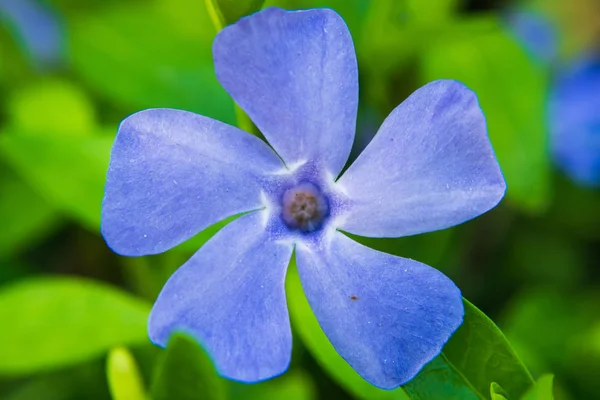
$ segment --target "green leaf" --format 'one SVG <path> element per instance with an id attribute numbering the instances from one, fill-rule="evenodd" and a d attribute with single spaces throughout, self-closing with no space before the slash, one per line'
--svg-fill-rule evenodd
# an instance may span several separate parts
<path id="1" fill-rule="evenodd" d="M 534 387 L 531 388 L 522 398 L 522 400 L 554 400 L 553 389 L 553 375 L 549 374 L 545 374 L 539 378 Z"/>
<path id="2" fill-rule="evenodd" d="M 302 372 L 292 371 L 271 380 L 250 385 L 235 382 L 231 381 L 229 385 L 230 389 L 230 394 L 229 399 L 259 400 L 312 400 L 317 398 L 316 389 L 308 374 Z"/>
<path id="3" fill-rule="evenodd" d="M 486 315 L 464 298 L 465 316 L 463 324 L 451 338 L 444 348 L 443 353 L 446 358 L 456 369 L 481 394 L 488 393 L 491 383 L 495 382 L 503 388 L 511 399 L 518 399 L 534 382 L 532 376 L 519 358 L 502 332 Z"/>
<path id="4" fill-rule="evenodd" d="M 465 319 L 462 326 L 452 337 L 444 348 L 443 353 L 428 364 L 424 368 L 414 379 L 403 387 L 392 391 L 383 391 L 373 386 L 360 377 L 341 357 L 335 350 L 321 329 L 303 293 L 294 259 L 289 268 L 286 288 L 291 319 L 295 330 L 311 353 L 334 380 L 357 397 L 365 399 L 400 399 L 427 400 L 440 399 L 475 400 L 486 399 L 493 381 L 505 386 L 508 393 L 518 399 L 533 383 L 532 377 L 513 351 L 505 337 L 492 321 L 465 299 Z"/>
<path id="5" fill-rule="evenodd" d="M 476 391 L 460 372 L 448 361 L 444 355 L 440 355 L 426 365 L 413 380 L 404 385 L 404 390 L 408 393 L 410 400 L 435 400 L 439 399 L 452 400 L 486 400 L 486 398 Z"/>
<path id="6" fill-rule="evenodd" d="M 92 102 L 80 88 L 65 80 L 54 78 L 34 82 L 23 88 L 19 89 L 9 101 L 8 107 L 11 119 L 10 124 L 15 130 L 31 133 L 60 136 L 79 136 L 92 134 L 96 125 L 96 116 Z"/>
<path id="7" fill-rule="evenodd" d="M 69 31 L 70 52 L 73 66 L 94 88 L 121 105 L 129 107 L 131 112 L 144 108 L 170 107 L 199 113 L 229 123 L 235 123 L 233 102 L 217 81 L 214 71 L 210 44 L 216 31 L 210 24 L 200 25 L 202 37 L 185 33 L 177 28 L 172 18 L 165 18 L 161 12 L 165 8 L 161 3 L 155 7 L 122 4 L 74 21 Z"/>
<path id="8" fill-rule="evenodd" d="M 28 245 L 32 245 L 49 233 L 58 225 L 58 215 L 55 209 L 5 167 L 0 165 L 0 211 L 0 221 L 2 221 L 2 229 L 0 229 L 0 258 L 15 253 Z"/>
<path id="9" fill-rule="evenodd" d="M 452 36 L 446 40 L 442 39 L 437 44 L 428 46 L 423 52 L 423 81 L 431 81 L 437 79 L 453 79 L 461 81 L 476 93 L 487 120 L 489 134 L 508 185 L 507 197 L 526 211 L 543 211 L 547 205 L 549 198 L 549 179 L 550 173 L 545 122 L 545 105 L 549 81 L 548 73 L 529 58 L 526 52 L 511 35 L 498 28 L 491 31 L 467 37 Z"/>
<path id="10" fill-rule="evenodd" d="M 405 400 L 409 399 L 402 388 L 389 391 L 380 389 L 372 385 L 359 376 L 349 364 L 335 350 L 323 332 L 304 295 L 301 284 L 295 264 L 295 257 L 293 257 L 287 272 L 286 289 L 289 310 L 294 330 L 319 364 L 323 367 L 332 378 L 349 392 L 358 398 L 376 400 Z"/>
<path id="11" fill-rule="evenodd" d="M 142 377 L 133 356 L 126 348 L 118 346 L 110 350 L 107 361 L 107 377 L 112 399 L 115 400 L 147 400 Z"/>
<path id="12" fill-rule="evenodd" d="M 504 390 L 495 382 L 492 382 L 490 386 L 490 392 L 491 400 L 509 400 L 508 396 Z"/>
<path id="13" fill-rule="evenodd" d="M 260 10 L 266 0 L 205 0 L 209 12 L 215 12 L 219 22 L 219 29 L 227 25 L 235 23 L 241 18 L 256 12 Z"/>
<path id="14" fill-rule="evenodd" d="M 0 320 L 5 322 L 0 332 L 0 342 L 10 344 L 5 346 L 0 357 L 0 373 L 7 375 L 29 374 L 37 371 L 54 369 L 82 362 L 99 356 L 118 344 L 147 343 L 146 323 L 150 305 L 108 285 L 86 279 L 70 277 L 39 277 L 25 280 L 3 287 L 0 291 Z"/>
<path id="15" fill-rule="evenodd" d="M 79 220 L 90 229 L 97 231 L 100 225 L 100 211 L 109 159 L 113 138 L 109 137 L 85 137 L 81 138 L 71 137 L 66 138 L 7 133 L 0 135 L 0 153 L 15 171 L 33 188 L 43 197 L 60 209 Z"/>
<path id="16" fill-rule="evenodd" d="M 217 374 L 210 359 L 197 343 L 187 336 L 180 334 L 175 334 L 171 338 L 162 359 L 157 365 L 154 381 L 151 392 L 152 400 L 169 400 L 173 399 L 184 400 L 196 400 L 200 398 L 204 400 L 222 400 L 226 398 L 226 393 L 224 382 Z"/>

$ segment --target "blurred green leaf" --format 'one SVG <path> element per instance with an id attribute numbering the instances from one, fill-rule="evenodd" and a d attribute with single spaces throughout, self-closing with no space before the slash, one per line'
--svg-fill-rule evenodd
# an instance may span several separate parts
<path id="1" fill-rule="evenodd" d="M 53 78 L 34 82 L 16 91 L 9 101 L 9 114 L 11 118 L 10 125 L 16 130 L 31 133 L 60 136 L 83 136 L 92 134 L 95 128 L 96 122 L 95 110 L 91 101 L 80 88 L 65 80 Z"/>
<path id="2" fill-rule="evenodd" d="M 58 208 L 80 220 L 88 228 L 97 231 L 100 225 L 100 211 L 113 137 L 63 138 L 17 134 L 10 133 L 0 134 L 0 153 L 19 175 L 29 183 L 34 189 Z"/>
<path id="3" fill-rule="evenodd" d="M 484 394 L 489 392 L 491 383 L 495 382 L 503 388 L 510 398 L 519 398 L 534 382 L 532 376 L 518 357 L 502 332 L 487 316 L 464 298 L 465 316 L 463 324 L 451 338 L 444 348 L 443 353 L 447 359 L 472 385 L 479 393 Z"/>
<path id="4" fill-rule="evenodd" d="M 509 400 L 508 396 L 504 390 L 495 382 L 492 382 L 490 386 L 490 392 L 491 400 Z"/>
<path id="5" fill-rule="evenodd" d="M 27 245 L 31 246 L 35 244 L 37 240 L 43 237 L 58 225 L 58 215 L 55 209 L 24 183 L 2 165 L 0 165 L 0 221 L 2 221 L 2 229 L 0 229 L 0 258 L 19 251 Z"/>
<path id="6" fill-rule="evenodd" d="M 210 13 L 214 13 L 216 14 L 214 18 L 218 18 L 220 28 L 227 25 L 235 23 L 241 18 L 256 12 L 260 10 L 266 0 L 205 0 L 208 9 Z"/>
<path id="7" fill-rule="evenodd" d="M 0 374 L 9 375 L 28 374 L 42 370 L 55 369 L 85 361 L 96 357 L 118 344 L 147 342 L 146 323 L 149 310 L 149 305 L 111 286 L 86 279 L 70 277 L 36 277 L 5 286 L 0 289 L 0 320 L 6 322 L 0 332 L 0 341 L 7 344 L 3 349 L 0 359 Z"/>
<path id="8" fill-rule="evenodd" d="M 308 374 L 300 372 L 291 371 L 284 374 L 271 380 L 250 385 L 229 381 L 230 393 L 229 399 L 260 400 L 312 400 L 317 398 L 315 387 Z"/>
<path id="9" fill-rule="evenodd" d="M 590 348 L 586 345 L 584 336 L 592 327 L 600 312 L 600 304 L 597 292 L 589 294 L 579 289 L 575 292 L 571 291 L 560 291 L 553 287 L 546 288 L 530 288 L 520 293 L 512 299 L 502 320 L 505 334 L 529 352 L 522 355 L 528 357 L 525 361 L 542 369 L 538 372 L 547 372 L 551 370 L 558 372 L 571 367 L 581 370 L 583 364 L 590 362 Z M 583 369 L 576 374 L 583 377 L 586 373 Z"/>
<path id="10" fill-rule="evenodd" d="M 215 32 L 210 23 L 203 27 L 207 38 L 185 35 L 171 25 L 171 19 L 162 17 L 161 8 L 148 4 L 121 4 L 116 6 L 74 21 L 70 30 L 70 52 L 74 69 L 100 92 L 130 109 L 167 107 L 196 112 L 230 123 L 235 123 L 233 101 L 219 84 L 214 73 L 210 43 Z"/>
<path id="11" fill-rule="evenodd" d="M 482 34 L 466 37 L 440 39 L 438 43 L 430 46 L 423 51 L 423 81 L 439 79 L 453 79 L 461 81 L 476 93 L 487 120 L 489 134 L 497 156 L 508 184 L 507 196 L 517 205 L 528 211 L 540 211 L 546 207 L 549 199 L 549 164 L 545 123 L 545 104 L 547 95 L 548 75 L 543 69 L 530 59 L 525 51 L 513 37 L 500 29 Z"/>
<path id="12" fill-rule="evenodd" d="M 549 374 L 545 374 L 539 378 L 534 387 L 531 388 L 522 398 L 522 400 L 554 400 L 553 389 L 553 375 Z"/>
<path id="13" fill-rule="evenodd" d="M 318 362 L 336 382 L 358 398 L 376 400 L 408 400 L 409 398 L 402 388 L 388 391 L 377 388 L 366 381 L 337 353 L 322 330 L 304 295 L 298 273 L 295 264 L 295 257 L 293 257 L 287 272 L 286 289 L 289 310 L 293 328 Z"/>
<path id="14" fill-rule="evenodd" d="M 143 381 L 135 360 L 133 356 L 126 348 L 119 346 L 110 350 L 107 361 L 107 377 L 112 399 L 115 400 L 146 400 L 147 396 L 144 389 Z"/>
<path id="15" fill-rule="evenodd" d="M 196 400 L 200 398 L 204 400 L 224 400 L 226 396 L 225 382 L 218 376 L 212 362 L 203 350 L 193 339 L 181 334 L 173 334 L 162 359 L 157 365 L 151 396 L 153 400 L 169 400 L 173 399 L 184 400 Z"/>

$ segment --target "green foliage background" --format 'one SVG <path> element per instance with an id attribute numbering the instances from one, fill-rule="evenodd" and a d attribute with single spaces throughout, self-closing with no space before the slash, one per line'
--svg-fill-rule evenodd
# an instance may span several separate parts
<path id="1" fill-rule="evenodd" d="M 449 230 L 402 239 L 357 239 L 374 248 L 425 262 L 448 274 L 464 292 L 467 315 L 464 324 L 443 350 L 410 384 L 393 391 L 381 391 L 361 379 L 330 346 L 304 298 L 293 264 L 288 274 L 287 291 L 294 336 L 293 357 L 289 372 L 274 380 L 250 386 L 220 379 L 202 349 L 188 338 L 175 335 L 166 351 L 150 345 L 145 325 L 152 302 L 169 275 L 226 222 L 212 227 L 165 254 L 137 259 L 118 257 L 108 249 L 99 234 L 100 208 L 110 148 L 120 120 L 143 108 L 170 107 L 197 112 L 246 129 L 254 129 L 215 79 L 211 55 L 212 39 L 219 28 L 262 6 L 262 0 L 47 0 L 61 20 L 64 36 L 61 64 L 39 67 L 10 23 L 0 22 L 0 398 L 10 400 L 274 399 L 307 400 L 321 398 L 393 399 L 582 400 L 600 398 L 600 191 L 577 187 L 556 171 L 549 156 L 546 102 L 555 67 L 535 58 L 508 27 L 506 14 L 517 9 L 534 10 L 556 24 L 562 60 L 600 41 L 600 5 L 596 0 L 498 1 L 469 0 L 267 0 L 265 6 L 276 5 L 289 8 L 331 7 L 344 16 L 354 37 L 360 68 L 361 102 L 354 156 L 366 145 L 385 116 L 411 92 L 428 81 L 443 78 L 460 80 L 476 92 L 488 122 L 490 137 L 509 186 L 507 196 L 500 206 L 479 218 Z"/>

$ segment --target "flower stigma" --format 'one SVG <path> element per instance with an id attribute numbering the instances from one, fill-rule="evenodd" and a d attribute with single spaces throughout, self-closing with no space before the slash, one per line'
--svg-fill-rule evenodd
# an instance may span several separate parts
<path id="1" fill-rule="evenodd" d="M 282 198 L 282 218 L 285 224 L 291 229 L 303 232 L 311 232 L 320 228 L 329 213 L 329 207 L 327 198 L 322 193 L 318 187 L 309 182 L 303 182 L 285 191 Z"/>

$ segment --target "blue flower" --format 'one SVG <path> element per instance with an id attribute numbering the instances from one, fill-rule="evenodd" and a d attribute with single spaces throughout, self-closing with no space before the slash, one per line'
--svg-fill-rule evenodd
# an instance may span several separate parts
<path id="1" fill-rule="evenodd" d="M 4 20 L 15 29 L 17 35 L 23 42 L 25 48 L 36 65 L 52 65 L 58 63 L 62 57 L 62 41 L 63 37 L 60 24 L 55 14 L 48 8 L 37 0 L 0 0 L 0 21 Z"/>
<path id="2" fill-rule="evenodd" d="M 550 130 L 551 145 L 554 158 L 558 167 L 563 171 L 574 181 L 584 186 L 595 187 L 600 186 L 600 58 L 596 55 L 585 55 L 571 61 L 557 71 L 550 95 L 549 106 Z"/>
<path id="3" fill-rule="evenodd" d="M 507 15 L 508 28 L 520 42 L 528 53 L 529 53 L 536 59 L 543 62 L 548 63 L 555 61 L 558 55 L 558 33 L 557 29 L 551 21 L 541 13 L 530 10 L 520 9 L 516 9 Z"/>
<path id="4" fill-rule="evenodd" d="M 284 289 L 286 269 L 294 252 L 305 294 L 322 328 L 340 355 L 365 379 L 382 388 L 391 389 L 411 380 L 424 365 L 435 357 L 464 318 L 460 290 L 442 273 L 422 263 L 372 250 L 347 237 L 342 231 L 370 237 L 398 237 L 447 228 L 475 217 L 495 206 L 505 193 L 505 183 L 486 133 L 485 120 L 473 92 L 455 81 L 435 81 L 418 90 L 389 115 L 370 144 L 340 178 L 354 139 L 358 99 L 357 61 L 351 37 L 343 20 L 333 11 L 325 9 L 291 12 L 271 7 L 222 30 L 216 37 L 213 49 L 217 79 L 258 126 L 272 146 L 239 129 L 199 115 L 171 109 L 151 109 L 134 114 L 122 122 L 112 152 L 103 207 L 102 230 L 107 243 L 119 254 L 134 256 L 161 253 L 186 240 L 208 226 L 235 214 L 246 213 L 223 228 L 170 278 L 157 299 L 149 319 L 150 340 L 164 347 L 173 331 L 183 331 L 198 339 L 212 356 L 219 372 L 229 378 L 252 383 L 284 373 L 290 362 L 292 339 Z"/>

